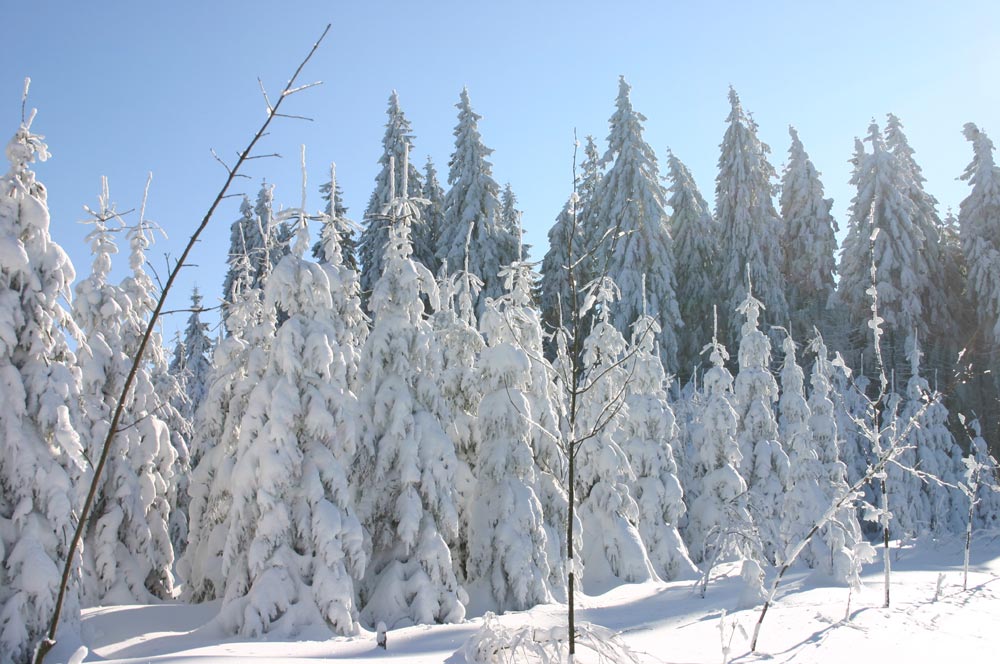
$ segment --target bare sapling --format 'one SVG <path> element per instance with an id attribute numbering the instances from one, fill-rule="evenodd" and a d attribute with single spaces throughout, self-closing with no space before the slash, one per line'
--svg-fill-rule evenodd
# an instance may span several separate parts
<path id="1" fill-rule="evenodd" d="M 959 483 L 959 487 L 968 501 L 968 511 L 964 552 L 963 575 L 963 592 L 968 590 L 968 576 L 975 512 L 976 507 L 981 502 L 980 491 L 983 486 L 983 475 L 988 474 L 990 469 L 997 467 L 997 461 L 990 456 L 983 450 L 979 449 L 977 442 L 980 438 L 980 425 L 978 421 L 974 421 L 966 427 L 970 440 L 970 450 L 968 455 L 962 459 L 966 468 L 965 475 L 965 482 Z M 960 420 L 965 424 L 965 418 L 960 415 Z M 997 490 L 995 486 L 990 485 L 990 489 Z M 985 455 L 985 460 L 980 456 Z"/>
<path id="2" fill-rule="evenodd" d="M 897 426 L 895 418 L 889 418 L 890 424 L 884 429 L 881 425 L 890 388 L 884 367 L 881 349 L 882 325 L 885 321 L 879 316 L 876 266 L 874 258 L 874 248 L 879 229 L 874 229 L 870 236 L 871 268 L 871 285 L 866 292 L 871 298 L 871 317 L 867 324 L 872 333 L 875 358 L 879 374 L 879 391 L 873 399 L 858 390 L 866 401 L 871 420 L 856 418 L 855 422 L 870 444 L 874 458 L 863 477 L 833 500 L 831 504 L 802 539 L 787 551 L 784 562 L 772 583 L 754 629 L 750 650 L 755 653 L 761 625 L 775 597 L 780 581 L 816 533 L 825 525 L 830 522 L 841 508 L 855 503 L 861 495 L 861 488 L 878 478 L 881 492 L 881 508 L 874 511 L 883 529 L 884 607 L 888 609 L 890 581 L 889 521 L 892 515 L 889 509 L 886 481 L 888 464 L 892 462 L 906 449 L 903 444 L 932 401 L 927 399 L 921 407 L 901 428 Z M 874 201 L 871 216 L 874 227 Z"/>
<path id="3" fill-rule="evenodd" d="M 185 264 L 190 253 L 220 204 L 227 196 L 230 187 L 239 175 L 239 171 L 246 161 L 260 157 L 252 152 L 276 117 L 301 118 L 278 112 L 285 99 L 301 91 L 316 86 L 319 82 L 302 85 L 296 85 L 299 75 L 318 49 L 331 27 L 329 23 L 298 66 L 273 104 L 264 91 L 267 116 L 231 168 L 223 163 L 228 176 L 176 262 L 169 271 L 136 352 L 130 369 L 124 381 L 98 461 L 95 467 L 87 496 L 79 514 L 77 525 L 67 553 L 55 606 L 47 635 L 35 648 L 35 663 L 42 664 L 47 653 L 56 645 L 56 635 L 66 594 L 70 583 L 74 559 L 94 503 L 103 472 L 109 457 L 126 403 L 126 398 L 132 386 L 142 362 L 144 353 L 164 307 L 168 295 L 180 270 Z"/>

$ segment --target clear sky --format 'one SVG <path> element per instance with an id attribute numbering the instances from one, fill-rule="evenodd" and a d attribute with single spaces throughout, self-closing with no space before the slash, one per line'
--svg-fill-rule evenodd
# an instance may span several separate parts
<path id="1" fill-rule="evenodd" d="M 164 252 L 176 257 L 225 177 L 209 150 L 228 158 L 244 146 L 264 115 L 256 78 L 276 93 L 328 21 L 334 28 L 302 79 L 324 84 L 289 101 L 286 111 L 311 116 L 314 122 L 282 120 L 260 148 L 285 157 L 254 162 L 236 190 L 255 196 L 263 177 L 276 184 L 275 203 L 290 207 L 300 203 L 299 144 L 307 145 L 310 208 L 322 207 L 317 189 L 335 160 L 351 218 L 359 219 L 373 187 L 389 92 L 395 88 L 416 135 L 414 157 L 421 168 L 428 154 L 446 179 L 459 91 L 468 86 L 485 144 L 493 149 L 494 178 L 511 183 L 524 213 L 524 227 L 539 259 L 547 244 L 546 233 L 570 192 L 573 131 L 605 140 L 620 73 L 633 85 L 633 105 L 647 117 L 646 137 L 664 165 L 668 146 L 688 165 L 710 203 L 731 83 L 755 118 L 779 173 L 788 151 L 787 125 L 795 125 L 823 180 L 842 229 L 852 192 L 847 183 L 854 136 L 864 135 L 872 116 L 882 123 L 888 111 L 899 115 L 941 210 L 958 206 L 968 187 L 957 179 L 972 155 L 960 132 L 963 124 L 973 120 L 1000 142 L 1000 1 L 814 2 L 544 1 L 331 1 L 17 2 L 5 0 L 0 96 L 0 130 L 12 135 L 19 122 L 23 77 L 32 77 L 29 106 L 39 109 L 33 130 L 46 136 L 53 158 L 36 169 L 49 192 L 53 236 L 70 254 L 80 275 L 91 270 L 82 205 L 94 206 L 105 174 L 119 210 L 138 208 L 147 173 L 154 172 L 147 213 L 169 233 L 148 255 L 162 273 Z M 195 283 L 211 305 L 220 295 L 230 222 L 239 215 L 236 198 L 220 209 L 171 302 L 182 307 Z M 183 317 L 167 322 L 167 336 L 183 324 Z"/>

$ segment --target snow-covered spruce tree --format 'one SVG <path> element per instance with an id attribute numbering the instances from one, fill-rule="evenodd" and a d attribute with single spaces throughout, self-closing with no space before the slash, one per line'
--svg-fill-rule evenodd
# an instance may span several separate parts
<path id="1" fill-rule="evenodd" d="M 480 325 L 489 345 L 482 352 L 480 362 L 483 397 L 479 405 L 479 424 L 481 438 L 476 467 L 477 480 L 469 526 L 470 553 L 468 567 L 469 588 L 474 601 L 494 610 L 522 610 L 551 600 L 548 536 L 540 497 L 542 483 L 532 447 L 534 416 L 526 391 L 531 383 L 531 361 L 526 351 L 508 340 L 511 336 L 507 310 L 513 303 L 506 297 L 499 300 L 488 300 Z"/>
<path id="2" fill-rule="evenodd" d="M 522 244 L 522 211 L 517 208 L 517 198 L 508 182 L 504 187 L 500 195 L 501 210 L 499 220 L 499 227 L 502 232 L 499 239 L 506 244 L 502 248 L 501 265 L 506 266 L 524 259 L 530 253 L 530 245 Z"/>
<path id="3" fill-rule="evenodd" d="M 846 466 L 840 459 L 841 444 L 835 405 L 831 398 L 832 389 L 831 377 L 836 367 L 828 358 L 828 350 L 818 330 L 808 348 L 817 355 L 810 377 L 811 390 L 807 404 L 811 413 L 808 422 L 814 448 L 821 470 L 819 485 L 828 498 L 826 508 L 849 491 Z M 854 500 L 841 507 L 810 541 L 809 548 L 803 552 L 812 567 L 831 577 L 834 581 L 856 587 L 860 582 L 861 563 L 874 554 L 865 548 Z M 797 481 L 798 472 L 794 445 L 792 446 L 791 473 L 793 483 Z"/>
<path id="4" fill-rule="evenodd" d="M 229 335 L 220 341 L 213 354 L 213 366 L 204 403 L 197 413 L 191 456 L 196 459 L 190 483 L 189 526 L 189 544 L 178 565 L 178 572 L 184 580 L 184 597 L 189 601 L 207 601 L 223 597 L 226 581 L 222 568 L 223 550 L 227 535 L 227 524 L 234 487 L 230 481 L 236 461 L 241 422 L 251 392 L 261 380 L 267 363 L 275 329 L 273 316 L 265 315 L 260 288 L 252 288 L 248 257 L 244 255 L 237 271 L 242 276 L 235 285 L 226 320 Z"/>
<path id="5" fill-rule="evenodd" d="M 457 537 L 458 522 L 454 482 L 457 463 L 454 447 L 436 413 L 443 411 L 438 381 L 440 351 L 430 325 L 424 318 L 423 295 L 437 309 L 438 293 L 432 274 L 421 264 L 411 259 L 408 219 L 397 219 L 390 230 L 383 276 L 376 282 L 369 303 L 375 321 L 362 351 L 359 382 L 361 444 L 355 468 L 359 497 L 359 510 L 371 539 L 371 556 L 361 590 L 361 618 L 367 625 L 384 621 L 389 628 L 406 624 L 462 621 L 468 596 L 455 577 L 449 543 Z"/>
<path id="6" fill-rule="evenodd" d="M 964 128 L 964 136 L 972 143 L 974 156 L 960 178 L 969 183 L 971 190 L 960 206 L 959 221 L 962 245 L 968 268 L 969 289 L 981 328 L 993 344 L 1000 344 L 1000 169 L 996 166 L 993 153 L 995 148 L 990 138 L 973 123 L 967 123 Z"/>
<path id="7" fill-rule="evenodd" d="M 437 258 L 447 262 L 448 270 L 455 271 L 464 268 L 480 277 L 484 284 L 476 305 L 477 314 L 484 310 L 486 298 L 496 298 L 502 294 L 502 285 L 498 277 L 504 255 L 509 255 L 509 247 L 518 246 L 521 238 L 511 238 L 501 225 L 499 187 L 492 175 L 492 165 L 487 159 L 493 151 L 483 144 L 477 124 L 482 117 L 472 110 L 467 89 L 463 89 L 457 106 L 459 110 L 458 123 L 454 131 L 456 139 L 454 152 L 449 163 L 448 183 L 450 187 L 446 195 Z"/>
<path id="8" fill-rule="evenodd" d="M 752 531 L 753 524 L 747 505 L 747 485 L 739 470 L 742 463 L 742 455 L 736 439 L 739 417 L 734 407 L 733 377 L 724 364 L 729 360 L 728 352 L 718 339 L 716 322 L 711 343 L 705 346 L 705 352 L 709 352 L 712 366 L 704 375 L 704 408 L 692 437 L 697 441 L 693 483 L 697 485 L 697 496 L 691 501 L 685 535 L 691 556 L 695 561 L 712 564 L 715 560 L 730 560 L 747 557 L 753 548 L 747 537 Z"/>
<path id="9" fill-rule="evenodd" d="M 585 591 L 595 593 L 621 583 L 641 582 L 658 578 L 638 530 L 639 509 L 629 489 L 636 479 L 627 456 L 616 440 L 618 431 L 628 414 L 625 398 L 629 376 L 623 358 L 627 350 L 626 340 L 611 322 L 613 301 L 618 297 L 618 290 L 613 281 L 605 277 L 596 287 L 594 298 L 598 311 L 593 329 L 583 342 L 583 392 L 579 395 L 580 407 L 575 438 L 582 441 L 576 454 L 576 488 L 584 542 L 582 556 L 584 568 L 582 580 Z"/>
<path id="10" fill-rule="evenodd" d="M 455 566 L 461 581 L 465 580 L 468 552 L 469 516 L 474 504 L 476 485 L 476 466 L 479 453 L 479 438 L 478 407 L 483 395 L 483 387 L 478 366 L 479 356 L 485 345 L 474 310 L 474 304 L 482 284 L 477 276 L 463 271 L 441 277 L 439 284 L 441 304 L 430 320 L 438 342 L 440 369 L 437 377 L 444 407 L 439 415 L 449 437 L 454 445 L 458 464 L 455 469 L 455 483 L 459 521 L 459 537 L 453 548 Z"/>
<path id="11" fill-rule="evenodd" d="M 261 234 L 259 240 L 255 238 L 253 243 L 248 248 L 247 254 L 250 258 L 255 281 L 254 286 L 263 289 L 265 280 L 280 259 L 282 250 L 282 239 L 288 239 L 279 236 L 280 227 L 276 222 L 273 206 L 274 192 L 274 185 L 263 181 L 256 199 L 253 212 L 253 232 Z M 257 245 L 258 240 L 261 244 Z"/>
<path id="12" fill-rule="evenodd" d="M 227 258 L 228 269 L 222 287 L 222 299 L 225 304 L 232 302 L 232 296 L 236 285 L 243 277 L 244 273 L 249 273 L 252 264 L 248 257 L 254 255 L 263 250 L 263 234 L 258 232 L 259 228 L 253 214 L 253 208 L 248 197 L 244 195 L 240 207 L 240 217 L 231 224 L 229 252 Z M 222 312 L 227 313 L 225 307 Z"/>
<path id="13" fill-rule="evenodd" d="M 1000 344 L 1000 170 L 994 162 L 994 146 L 990 138 L 972 122 L 964 126 L 964 135 L 973 146 L 973 158 L 961 176 L 972 188 L 961 204 L 959 215 L 960 239 L 967 269 L 967 291 L 978 332 L 975 338 L 978 343 L 969 344 L 970 357 L 973 368 L 972 388 L 966 396 L 964 407 L 979 405 L 975 410 L 978 414 L 982 430 L 987 440 L 992 440 L 996 456 L 1000 416 L 995 401 L 988 397 L 1000 394 L 1000 383 L 997 378 L 1000 373 L 995 351 Z M 976 397 L 982 404 L 969 403 L 968 396 Z"/>
<path id="14" fill-rule="evenodd" d="M 84 534 L 84 600 L 87 604 L 147 602 L 173 597 L 173 543 L 170 534 L 171 502 L 176 503 L 177 450 L 164 414 L 174 415 L 173 426 L 187 428 L 171 402 L 178 401 L 177 384 L 166 375 L 163 350 L 158 335 L 150 340 L 147 359 L 139 368 L 124 413 L 124 425 L 119 428 L 93 508 L 93 515 Z M 105 179 L 91 239 L 95 257 L 92 275 L 78 285 L 75 312 L 84 334 L 92 341 L 80 352 L 80 361 L 86 398 L 84 402 L 85 444 L 90 459 L 97 458 L 108 432 L 111 418 L 151 309 L 154 286 L 145 271 L 145 250 L 151 241 L 151 226 L 144 220 L 129 231 L 131 276 L 115 287 L 107 282 L 114 247 L 105 222 L 120 219 L 110 201 Z M 178 439 L 184 458 L 187 452 L 183 439 Z M 164 371 L 159 383 L 155 379 L 158 368 Z M 157 387 L 167 387 L 161 394 Z"/>
<path id="15" fill-rule="evenodd" d="M 790 126 L 791 145 L 781 184 L 780 207 L 785 230 L 782 239 L 784 262 L 783 272 L 787 286 L 787 298 L 793 337 L 802 338 L 817 325 L 825 330 L 826 309 L 835 290 L 836 255 L 837 243 L 835 235 L 839 229 L 831 213 L 832 199 L 824 198 L 824 190 L 817 171 L 806 153 L 795 128 Z"/>
<path id="16" fill-rule="evenodd" d="M 77 336 L 74 322 L 62 303 L 69 295 L 75 273 L 67 254 L 50 237 L 46 190 L 29 166 L 50 156 L 42 137 L 32 133 L 30 118 L 21 125 L 5 150 L 10 167 L 0 179 L 0 315 L 0 391 L 4 396 L 4 406 L 0 411 L 0 428 L 3 432 L 0 459 L 0 651 L 8 662 L 29 662 L 34 646 L 43 635 L 54 608 L 61 572 L 75 524 L 72 520 L 77 498 L 73 484 L 85 474 L 84 452 L 76 428 L 74 409 L 80 398 L 80 378 L 74 367 L 77 361 L 67 342 L 67 333 Z M 75 630 L 80 616 L 76 583 L 71 584 L 64 609 L 64 629 Z"/>
<path id="17" fill-rule="evenodd" d="M 364 302 L 368 298 L 384 269 L 384 256 L 389 236 L 390 219 L 382 214 L 384 207 L 392 201 L 397 182 L 408 181 L 407 190 L 400 195 L 413 199 L 420 198 L 422 186 L 419 172 L 407 161 L 404 166 L 403 153 L 412 151 L 414 137 L 411 125 L 400 106 L 397 92 L 393 90 L 388 100 L 386 130 L 382 140 L 383 151 L 378 160 L 380 169 L 375 179 L 375 186 L 364 214 L 364 222 L 358 245 L 358 261 L 361 266 L 361 285 Z M 423 236 L 422 222 L 414 222 L 412 231 L 415 241 Z M 424 266 L 433 267 L 431 256 L 414 253 L 414 259 L 420 262 L 429 261 Z"/>
<path id="18" fill-rule="evenodd" d="M 510 344 L 529 358 L 527 381 L 522 390 L 530 412 L 529 439 L 535 466 L 536 479 L 535 492 L 541 504 L 546 534 L 546 554 L 549 570 L 548 587 L 557 601 L 564 601 L 566 597 L 567 569 L 566 527 L 569 507 L 565 483 L 567 474 L 566 455 L 559 442 L 564 412 L 557 386 L 553 379 L 556 371 L 543 356 L 543 335 L 539 313 L 532 303 L 532 295 L 537 278 L 529 263 L 518 262 L 500 271 L 506 293 L 489 310 L 491 318 L 483 321 L 496 343 Z"/>
<path id="19" fill-rule="evenodd" d="M 202 297 L 196 286 L 191 294 L 191 314 L 188 319 L 183 340 L 184 356 L 183 364 L 184 370 L 183 384 L 186 397 L 180 412 L 188 422 L 193 422 L 194 414 L 204 399 L 211 370 L 210 358 L 213 350 L 213 343 L 207 334 L 209 326 L 201 321 L 202 305 Z"/>
<path id="20" fill-rule="evenodd" d="M 632 338 L 627 364 L 629 375 L 626 396 L 627 415 L 623 418 L 616 437 L 627 456 L 635 476 L 632 491 L 639 509 L 638 528 L 654 568 L 661 579 L 693 578 L 696 571 L 678 531 L 678 526 L 685 514 L 686 508 L 673 451 L 678 441 L 678 430 L 666 393 L 668 380 L 658 354 L 657 335 L 661 327 L 653 317 L 644 314 L 633 323 Z"/>
<path id="21" fill-rule="evenodd" d="M 597 214 L 598 204 L 596 196 L 607 166 L 592 135 L 585 137 L 584 158 L 580 166 L 581 172 L 576 190 L 579 197 L 577 205 L 578 215 L 578 226 L 581 237 L 581 244 L 573 251 L 580 261 L 577 282 L 583 284 L 589 283 L 604 274 L 608 252 L 613 242 L 614 238 L 610 228 L 603 227 Z M 589 319 L 584 321 L 589 324 Z"/>
<path id="22" fill-rule="evenodd" d="M 342 265 L 348 269 L 358 272 L 356 242 L 354 236 L 355 226 L 353 222 L 347 218 L 348 209 L 343 205 L 343 193 L 339 183 L 336 179 L 336 164 L 330 163 L 330 181 L 320 186 L 320 190 L 322 197 L 326 202 L 324 222 L 316 242 L 312 248 L 312 256 L 321 264 L 329 262 L 325 249 L 328 243 L 327 236 L 335 235 L 337 244 L 340 249 Z"/>
<path id="23" fill-rule="evenodd" d="M 915 330 L 920 338 L 928 338 L 927 291 L 934 286 L 928 277 L 936 267 L 930 260 L 928 241 L 916 220 L 921 212 L 908 194 L 910 185 L 906 170 L 896 156 L 887 149 L 878 125 L 872 122 L 866 139 L 873 152 L 857 155 L 859 162 L 851 181 L 859 190 L 851 204 L 851 216 L 841 253 L 839 295 L 850 328 L 864 331 L 869 315 L 869 298 L 866 294 L 871 282 L 871 266 L 874 259 L 880 316 L 885 320 L 882 351 L 887 373 L 895 372 L 898 381 L 908 376 L 909 368 L 905 350 L 905 339 Z M 870 334 L 850 342 L 853 366 L 859 366 L 861 354 L 870 360 L 874 355 Z M 869 241 L 875 233 L 873 257 Z"/>
<path id="24" fill-rule="evenodd" d="M 719 225 L 721 266 L 719 270 L 720 282 L 726 291 L 721 293 L 724 328 L 735 339 L 739 338 L 741 321 L 731 313 L 745 300 L 747 293 L 746 278 L 749 270 L 751 281 L 757 288 L 767 312 L 767 324 L 786 325 L 788 311 L 785 293 L 786 286 L 781 270 L 783 259 L 780 239 L 785 233 L 773 203 L 775 170 L 766 157 L 771 149 L 757 138 L 757 124 L 743 109 L 736 91 L 730 87 L 729 94 L 731 109 L 727 119 L 728 126 L 723 139 L 719 161 L 719 173 L 716 179 L 716 220 Z"/>
<path id="25" fill-rule="evenodd" d="M 543 258 L 541 266 L 542 275 L 540 285 L 542 319 L 548 329 L 555 330 L 561 327 L 571 320 L 569 309 L 572 305 L 573 299 L 570 289 L 567 267 L 571 253 L 578 258 L 582 252 L 582 233 L 579 225 L 578 196 L 575 192 L 566 203 L 548 233 L 549 247 Z M 547 345 L 547 357 L 554 358 L 555 352 L 555 341 L 554 336 Z"/>
<path id="26" fill-rule="evenodd" d="M 909 144 L 900 119 L 890 112 L 887 116 L 885 135 L 886 146 L 897 159 L 901 166 L 908 184 L 906 195 L 914 202 L 917 213 L 913 221 L 923 237 L 922 251 L 931 268 L 931 273 L 925 276 L 928 285 L 924 293 L 923 308 L 928 317 L 929 336 L 923 338 L 927 352 L 923 363 L 926 368 L 950 371 L 954 368 L 955 357 L 966 345 L 959 335 L 963 310 L 961 299 L 949 300 L 948 277 L 948 256 L 942 236 L 943 224 L 937 210 L 938 201 L 924 189 L 925 179 L 913 156 L 915 152 Z"/>
<path id="27" fill-rule="evenodd" d="M 921 376 L 920 367 L 923 354 L 916 339 L 908 340 L 911 367 L 906 389 L 906 399 L 899 416 L 902 423 L 915 419 L 919 425 L 913 427 L 903 444 L 907 447 L 899 456 L 899 464 L 890 466 L 889 475 L 895 501 L 893 527 L 898 536 L 920 536 L 925 534 L 935 536 L 953 535 L 962 532 L 965 526 L 964 511 L 965 502 L 955 487 L 962 481 L 964 473 L 961 451 L 947 427 L 948 412 L 939 395 L 932 395 L 928 381 Z"/>
<path id="28" fill-rule="evenodd" d="M 677 298 L 680 315 L 686 326 L 679 338 L 677 371 L 681 384 L 685 384 L 701 361 L 700 353 L 704 343 L 711 333 L 712 306 L 718 304 L 717 261 L 720 237 L 709 207 L 697 187 L 688 169 L 671 151 L 668 156 L 668 171 L 671 184 L 668 204 L 674 212 L 669 223 L 673 242 L 673 256 L 677 287 Z"/>
<path id="29" fill-rule="evenodd" d="M 299 219 L 293 250 L 277 264 L 265 287 L 265 310 L 283 310 L 289 316 L 277 329 L 262 377 L 251 393 L 240 426 L 237 457 L 232 476 L 233 496 L 222 566 L 227 582 L 220 618 L 228 629 L 249 637 L 275 632 L 289 637 L 308 627 L 324 623 L 338 635 L 357 632 L 355 585 L 365 571 L 364 533 L 354 510 L 348 475 L 355 448 L 356 397 L 348 386 L 347 363 L 354 351 L 343 348 L 332 291 L 342 285 L 331 282 L 332 271 L 303 259 L 309 243 L 304 211 Z"/>
<path id="30" fill-rule="evenodd" d="M 176 501 L 178 481 L 186 482 L 188 455 L 186 442 L 177 436 L 176 427 L 186 427 L 184 420 L 172 405 L 179 388 L 166 371 L 167 363 L 160 334 L 154 331 L 146 345 L 143 362 L 133 382 L 131 401 L 124 414 L 131 417 L 119 432 L 125 468 L 130 464 L 137 483 L 130 487 L 130 495 L 122 485 L 109 485 L 104 498 L 124 510 L 124 521 L 119 527 L 120 541 L 133 557 L 135 567 L 129 571 L 130 560 L 122 560 L 122 546 L 118 545 L 117 562 L 122 577 L 136 600 L 143 597 L 142 586 L 156 597 L 167 599 L 174 597 L 174 553 L 170 536 L 170 520 L 172 501 Z M 120 287 L 123 297 L 122 347 L 127 360 L 123 366 L 122 383 L 130 362 L 137 354 L 142 337 L 156 303 L 158 289 L 146 270 L 146 250 L 152 245 L 155 226 L 140 216 L 138 223 L 127 232 L 130 247 L 129 262 L 131 274 L 123 280 Z M 125 494 L 134 502 L 128 506 Z"/>
<path id="31" fill-rule="evenodd" d="M 773 405 L 778 401 L 778 385 L 770 372 L 771 348 L 769 339 L 759 328 L 759 319 L 763 304 L 753 296 L 752 287 L 748 286 L 744 300 L 736 311 L 744 317 L 738 356 L 739 371 L 735 379 L 735 394 L 740 423 L 737 438 L 742 456 L 741 472 L 747 481 L 749 506 L 759 535 L 762 554 L 768 562 L 775 562 L 782 553 L 782 548 L 779 528 L 783 505 L 783 495 L 788 485 L 789 459 L 780 441 Z"/>
<path id="32" fill-rule="evenodd" d="M 436 274 L 441 267 L 435 253 L 441 241 L 441 232 L 444 214 L 445 193 L 439 181 L 436 169 L 431 158 L 428 156 L 424 171 L 423 187 L 421 196 L 425 202 L 422 214 L 424 235 L 422 241 L 427 247 L 426 251 L 428 263 L 427 267 Z"/>
<path id="33" fill-rule="evenodd" d="M 678 331 L 682 324 L 675 294 L 673 251 L 665 205 L 665 192 L 660 184 L 656 156 L 642 136 L 645 117 L 633 109 L 630 98 L 630 85 L 621 77 L 615 112 L 610 119 L 609 147 L 603 158 L 604 163 L 611 164 L 598 185 L 588 223 L 600 229 L 618 228 L 622 235 L 610 243 L 606 250 L 597 252 L 598 265 L 607 261 L 607 275 L 620 287 L 621 301 L 616 304 L 613 320 L 615 327 L 624 334 L 646 309 L 660 324 L 659 351 L 665 367 L 671 371 L 676 370 Z M 643 301 L 642 278 L 646 284 L 646 305 Z"/>

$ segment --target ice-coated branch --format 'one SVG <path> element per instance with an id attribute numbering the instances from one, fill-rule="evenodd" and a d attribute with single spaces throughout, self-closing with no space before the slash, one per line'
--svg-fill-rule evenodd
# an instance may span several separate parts
<path id="1" fill-rule="evenodd" d="M 124 409 L 126 399 L 135 379 L 144 354 L 170 290 L 187 258 L 238 174 L 239 170 L 269 127 L 283 101 L 296 90 L 295 83 L 300 73 L 316 52 L 331 28 L 328 23 L 322 33 L 290 78 L 277 102 L 272 106 L 268 101 L 268 112 L 266 118 L 242 152 L 237 162 L 228 172 L 227 178 L 198 226 L 192 235 L 178 261 L 170 272 L 151 315 L 120 393 L 101 453 L 67 553 L 55 606 L 47 635 L 36 647 L 35 664 L 42 664 L 45 657 L 56 643 L 56 635 L 76 553 L 90 514 Z"/>

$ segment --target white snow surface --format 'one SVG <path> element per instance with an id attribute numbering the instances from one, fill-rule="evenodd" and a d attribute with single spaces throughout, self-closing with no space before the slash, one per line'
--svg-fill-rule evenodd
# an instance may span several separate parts
<path id="1" fill-rule="evenodd" d="M 958 538 L 899 546 L 893 542 L 892 608 L 882 609 L 881 563 L 865 566 L 863 590 L 850 598 L 849 618 L 845 621 L 849 596 L 847 587 L 822 585 L 802 566 L 788 573 L 762 627 L 756 655 L 749 653 L 749 638 L 760 607 L 737 611 L 742 589 L 738 563 L 717 566 L 703 600 L 691 581 L 621 585 L 598 597 L 578 593 L 578 618 L 616 631 L 642 662 L 693 663 L 722 661 L 720 624 L 728 641 L 732 634 L 730 660 L 741 662 L 810 662 L 819 664 L 852 661 L 863 651 L 868 661 L 922 662 L 927 661 L 980 662 L 995 644 L 995 626 L 1000 618 L 1000 538 L 995 533 L 974 539 L 968 592 L 962 592 L 962 543 Z M 208 624 L 219 608 L 218 601 L 199 605 L 173 603 L 145 606 L 104 606 L 83 611 L 83 644 L 62 640 L 47 662 L 67 662 L 82 645 L 90 650 L 84 662 L 144 662 L 198 664 L 244 661 L 299 663 L 333 660 L 346 664 L 360 662 L 465 663 L 464 644 L 484 624 L 481 616 L 458 624 L 408 627 L 388 632 L 386 650 L 377 649 L 373 632 L 362 631 L 359 636 L 317 640 L 308 631 L 293 642 L 274 638 L 250 640 L 225 636 Z M 565 604 L 550 604 L 499 616 L 499 625 L 512 629 L 531 624 L 535 634 L 564 634 Z M 578 649 L 577 662 L 597 661 Z M 939 575 L 944 575 L 939 596 L 935 599 Z"/>

